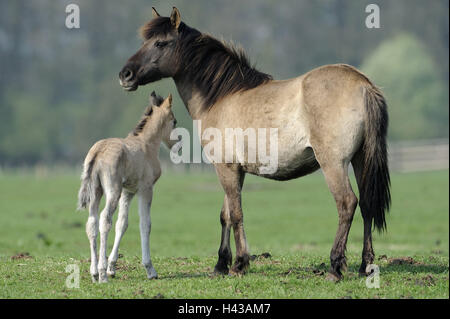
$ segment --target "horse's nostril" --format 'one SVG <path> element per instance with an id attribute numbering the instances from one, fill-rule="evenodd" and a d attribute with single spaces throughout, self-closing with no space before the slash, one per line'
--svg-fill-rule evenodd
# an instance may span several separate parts
<path id="1" fill-rule="evenodd" d="M 119 75 L 122 80 L 126 81 L 130 81 L 133 77 L 134 74 L 133 73 L 129 68 L 127 68 L 123 69 L 120 73 L 120 75 Z"/>
<path id="2" fill-rule="evenodd" d="M 125 80 L 130 80 L 133 76 L 133 72 L 131 70 L 127 69 L 126 69 L 124 73 L 124 76 Z"/>

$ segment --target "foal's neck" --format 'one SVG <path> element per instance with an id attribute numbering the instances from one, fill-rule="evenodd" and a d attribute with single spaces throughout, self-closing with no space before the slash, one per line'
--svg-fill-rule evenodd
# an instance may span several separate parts
<path id="1" fill-rule="evenodd" d="M 162 141 L 162 137 L 160 132 L 149 132 L 144 129 L 145 130 L 138 135 L 139 136 L 133 136 L 140 142 L 142 150 L 143 150 L 146 156 L 146 157 L 159 156 L 160 145 Z"/>

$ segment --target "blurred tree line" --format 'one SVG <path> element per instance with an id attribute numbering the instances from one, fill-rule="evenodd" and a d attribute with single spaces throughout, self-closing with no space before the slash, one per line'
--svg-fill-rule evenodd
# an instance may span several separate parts
<path id="1" fill-rule="evenodd" d="M 277 79 L 294 77 L 321 65 L 331 63 L 348 63 L 360 68 L 385 92 L 389 104 L 391 140 L 448 137 L 449 31 L 448 16 L 449 2 L 445 0 L 423 1 L 419 0 L 373 1 L 331 0 L 286 0 L 280 1 L 270 0 L 224 1 L 174 0 L 170 5 L 165 1 L 75 0 L 0 0 L 0 165 L 20 165 L 59 162 L 76 163 L 84 157 L 92 143 L 101 138 L 113 136 L 124 136 L 133 129 L 146 105 L 149 92 L 155 90 L 162 95 L 177 91 L 170 78 L 131 93 L 124 92 L 118 84 L 118 73 L 125 62 L 141 45 L 136 30 L 151 18 L 151 6 L 155 6 L 162 15 L 168 15 L 173 4 L 180 9 L 183 21 L 199 30 L 241 45 L 259 69 L 271 74 Z M 366 7 L 370 2 L 380 6 L 381 29 L 365 28 Z M 71 3 L 79 4 L 81 29 L 67 29 L 65 7 Z M 174 94 L 175 112 L 181 126 L 191 129 L 192 123 L 178 95 Z"/>

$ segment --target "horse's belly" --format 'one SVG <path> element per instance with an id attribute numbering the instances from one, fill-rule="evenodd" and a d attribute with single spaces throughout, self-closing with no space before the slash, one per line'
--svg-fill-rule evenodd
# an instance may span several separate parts
<path id="1" fill-rule="evenodd" d="M 279 181 L 294 179 L 311 173 L 320 168 L 313 151 L 311 147 L 304 147 L 296 152 L 288 155 L 281 153 L 275 171 L 268 173 L 264 173 L 261 169 L 261 165 L 250 165 L 252 164 L 243 165 L 244 170 L 248 173 L 256 175 L 275 180 L 281 180 Z"/>

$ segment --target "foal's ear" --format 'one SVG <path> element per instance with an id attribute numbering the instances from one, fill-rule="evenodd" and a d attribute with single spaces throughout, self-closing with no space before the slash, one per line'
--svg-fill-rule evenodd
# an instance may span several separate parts
<path id="1" fill-rule="evenodd" d="M 162 104 L 162 106 L 167 108 L 171 108 L 172 104 L 172 95 L 169 93 L 168 97 L 166 98 Z"/>
<path id="2" fill-rule="evenodd" d="M 175 29 L 179 29 L 178 28 L 181 22 L 181 16 L 179 10 L 175 7 L 174 6 L 171 14 L 170 19 L 172 25 Z"/>
<path id="3" fill-rule="evenodd" d="M 161 17 L 160 16 L 160 15 L 153 6 L 152 8 L 152 14 L 153 18 Z"/>
<path id="4" fill-rule="evenodd" d="M 154 91 L 150 94 L 149 99 L 150 105 L 158 105 L 158 101 L 155 91 Z"/>

